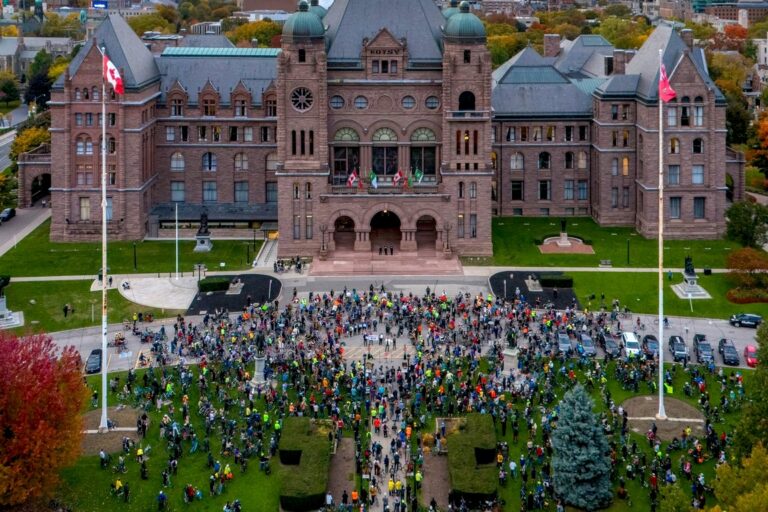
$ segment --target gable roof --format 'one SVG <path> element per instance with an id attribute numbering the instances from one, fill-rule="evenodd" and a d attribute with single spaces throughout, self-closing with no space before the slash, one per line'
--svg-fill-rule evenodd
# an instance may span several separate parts
<path id="1" fill-rule="evenodd" d="M 70 64 L 68 73 L 73 76 L 95 45 L 105 48 L 106 53 L 110 59 L 120 71 L 126 88 L 140 88 L 158 79 L 159 77 L 157 66 L 151 53 L 140 39 L 120 15 L 116 14 L 109 14 L 96 29 L 92 38 L 88 40 Z M 62 74 L 56 82 L 55 87 L 63 87 L 64 74 Z"/>
<path id="2" fill-rule="evenodd" d="M 180 47 L 209 48 L 234 48 L 235 46 L 226 36 L 218 34 L 188 34 L 183 37 L 180 43 Z"/>
<path id="3" fill-rule="evenodd" d="M 335 0 L 323 21 L 327 28 L 326 32 L 327 58 L 329 62 L 359 63 L 364 38 L 373 39 L 385 26 L 397 40 L 404 37 L 407 41 L 407 50 L 410 61 L 442 61 L 441 28 L 445 20 L 440 10 L 432 0 L 391 0 L 387 1 L 355 0 Z"/>
<path id="4" fill-rule="evenodd" d="M 589 66 L 589 70 L 584 67 L 596 56 L 609 56 L 613 54 L 614 47 L 604 38 L 600 35 L 581 35 L 567 44 L 561 44 L 561 51 L 555 62 L 555 67 L 562 73 L 566 75 L 583 78 L 589 76 L 598 76 L 602 73 L 595 73 L 593 66 Z M 603 57 L 597 59 L 600 63 Z"/>

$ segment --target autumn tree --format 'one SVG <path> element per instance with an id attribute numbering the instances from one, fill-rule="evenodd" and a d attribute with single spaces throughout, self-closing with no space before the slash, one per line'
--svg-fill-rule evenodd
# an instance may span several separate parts
<path id="1" fill-rule="evenodd" d="M 631 19 L 627 19 L 614 17 L 610 17 L 601 21 L 600 26 L 594 29 L 594 33 L 600 34 L 612 44 L 618 48 L 625 49 L 635 49 L 640 48 L 652 31 L 652 27 L 646 23 L 645 18 Z"/>
<path id="2" fill-rule="evenodd" d="M 9 71 L 0 72 L 0 100 L 4 101 L 7 107 L 10 101 L 16 101 L 20 99 L 20 94 L 18 81 L 16 78 L 15 74 Z"/>
<path id="3" fill-rule="evenodd" d="M 660 488 L 659 497 L 660 505 L 659 509 L 665 512 L 691 512 L 693 509 L 690 496 L 688 496 L 678 483 L 673 485 L 665 485 Z"/>
<path id="4" fill-rule="evenodd" d="M 129 25 L 138 36 L 142 36 L 146 32 L 154 31 L 166 34 L 173 33 L 175 29 L 174 25 L 169 22 L 165 17 L 158 13 L 154 13 L 137 16 L 128 17 L 127 21 Z"/>
<path id="5" fill-rule="evenodd" d="M 487 45 L 491 56 L 493 67 L 497 67 L 508 60 L 526 47 L 528 43 L 527 37 L 521 33 L 508 35 L 488 37 Z"/>
<path id="6" fill-rule="evenodd" d="M 84 31 L 84 27 L 80 21 L 78 13 L 72 13 L 65 16 L 61 16 L 52 12 L 45 12 L 45 23 L 43 23 L 41 30 L 41 35 L 48 37 L 68 37 L 79 40 Z"/>
<path id="7" fill-rule="evenodd" d="M 262 47 L 269 47 L 273 37 L 282 33 L 282 26 L 271 20 L 266 19 L 258 21 L 244 24 L 237 27 L 232 31 L 226 34 L 232 42 L 236 44 L 242 42 L 250 43 L 254 39 L 258 40 L 258 45 Z"/>
<path id="8" fill-rule="evenodd" d="M 81 413 L 87 399 L 87 390 L 83 384 L 80 354 L 72 347 L 66 347 L 60 353 L 50 336 L 38 334 L 20 338 L 6 331 L 0 331 L 0 431 L 4 439 L 0 444 L 0 508 L 21 504 L 52 491 L 57 483 L 59 470 L 74 463 L 79 456 L 83 425 Z"/>
<path id="9" fill-rule="evenodd" d="M 757 346 L 757 359 L 762 362 L 756 366 L 750 386 L 747 391 L 747 399 L 740 415 L 738 425 L 735 430 L 734 437 L 734 451 L 738 457 L 743 458 L 753 451 L 754 447 L 759 444 L 765 445 L 768 441 L 768 365 L 764 364 L 768 359 L 768 323 L 764 322 L 759 327 L 756 334 Z M 727 486 L 723 486 L 721 492 L 726 492 Z M 732 491 L 739 491 L 736 487 Z"/>
<path id="10" fill-rule="evenodd" d="M 764 205 L 747 201 L 740 201 L 732 204 L 726 212 L 727 220 L 727 235 L 729 239 L 736 241 L 747 247 L 762 247 L 768 240 L 768 208 Z"/>
<path id="11" fill-rule="evenodd" d="M 739 465 L 723 464 L 717 470 L 717 477 L 713 484 L 714 490 L 719 503 L 708 511 L 712 512 L 753 512 L 759 510 L 764 510 L 768 499 L 768 482 L 765 478 L 765 469 L 768 465 L 768 453 L 762 444 L 759 443 L 753 447 L 749 456 L 743 459 Z"/>
<path id="12" fill-rule="evenodd" d="M 11 145 L 10 156 L 11 160 L 15 162 L 18 158 L 18 155 L 33 149 L 44 143 L 50 142 L 51 138 L 49 130 L 41 127 L 35 127 L 24 130 L 18 133 Z"/>

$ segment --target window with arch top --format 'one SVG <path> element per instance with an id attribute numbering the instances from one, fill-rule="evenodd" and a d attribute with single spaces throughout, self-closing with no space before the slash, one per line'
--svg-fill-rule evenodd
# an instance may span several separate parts
<path id="1" fill-rule="evenodd" d="M 384 127 L 386 128 L 380 128 L 373 133 L 372 140 L 374 142 L 384 142 L 397 141 L 398 139 L 396 132 L 394 130 Z"/>
<path id="2" fill-rule="evenodd" d="M 538 160 L 538 169 L 550 169 L 551 161 L 551 157 L 550 153 L 546 152 L 540 152 Z"/>
<path id="3" fill-rule="evenodd" d="M 396 144 L 398 138 L 396 132 L 389 128 L 383 127 L 375 131 L 372 136 L 372 140 L 374 143 L 372 154 L 373 160 L 372 165 L 374 172 L 380 175 L 392 175 L 396 174 L 398 167 L 398 148 Z"/>
<path id="4" fill-rule="evenodd" d="M 436 134 L 429 128 L 422 127 L 415 130 L 411 135 L 410 139 L 412 144 L 410 148 L 410 166 L 412 174 L 420 170 L 424 178 L 431 182 L 436 172 L 437 150 L 436 146 L 437 140 Z"/>
<path id="5" fill-rule="evenodd" d="M 468 91 L 463 91 L 459 96 L 459 111 L 475 111 L 475 96 L 472 92 Z"/>
<path id="6" fill-rule="evenodd" d="M 185 162 L 183 154 L 179 152 L 174 152 L 171 157 L 171 171 L 180 172 L 184 171 L 185 167 Z"/>
<path id="7" fill-rule="evenodd" d="M 333 140 L 339 142 L 359 142 L 360 140 L 359 134 L 353 129 L 347 127 L 343 127 L 336 131 L 335 135 Z"/>

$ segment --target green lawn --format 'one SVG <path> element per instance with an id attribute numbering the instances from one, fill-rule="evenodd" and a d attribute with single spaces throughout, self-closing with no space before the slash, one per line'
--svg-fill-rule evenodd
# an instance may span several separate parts
<path id="1" fill-rule="evenodd" d="M 494 258 L 463 258 L 464 264 L 475 265 L 524 266 L 552 267 L 561 266 L 597 267 L 601 260 L 611 260 L 614 267 L 657 267 L 658 244 L 656 240 L 642 238 L 633 228 L 601 228 L 590 218 L 584 217 L 568 218 L 567 230 L 569 235 L 591 241 L 595 254 L 587 255 L 560 254 L 542 256 L 534 241 L 559 234 L 560 228 L 559 218 L 502 217 L 493 219 L 493 240 Z M 696 268 L 725 268 L 725 257 L 732 251 L 741 248 L 740 244 L 727 240 L 669 240 L 665 242 L 665 266 L 683 267 L 685 256 L 691 254 Z M 629 263 L 626 257 L 629 240 Z"/>
<path id="2" fill-rule="evenodd" d="M 19 107 L 21 103 L 20 100 L 18 100 L 7 102 L 3 101 L 0 101 L 0 114 L 6 114 Z"/>
<path id="3" fill-rule="evenodd" d="M 50 281 L 48 282 L 12 282 L 4 291 L 7 297 L 8 307 L 13 311 L 24 311 L 25 325 L 17 330 L 21 332 L 35 331 L 54 332 L 101 324 L 101 292 L 90 292 L 91 281 Z M 156 318 L 174 316 L 179 312 L 172 310 L 159 310 L 137 305 L 123 298 L 117 290 L 109 290 L 108 295 L 109 323 L 120 323 L 126 318 L 131 318 L 134 312 L 143 312 L 152 311 Z M 64 318 L 62 307 L 67 303 L 74 307 L 74 312 Z"/>
<path id="4" fill-rule="evenodd" d="M 658 281 L 657 273 L 573 272 L 570 274 L 574 279 L 574 292 L 584 308 L 594 309 L 599 307 L 601 293 L 605 294 L 606 304 L 610 306 L 612 299 L 617 298 L 634 312 L 651 314 L 658 312 Z M 728 301 L 724 295 L 731 287 L 727 274 L 713 274 L 709 276 L 699 275 L 699 284 L 710 293 L 713 299 L 693 300 L 693 312 L 688 300 L 678 298 L 669 285 L 682 282 L 682 277 L 678 272 L 670 282 L 664 275 L 664 307 L 666 315 L 675 316 L 685 316 L 727 319 L 732 314 L 740 312 L 752 312 L 768 317 L 768 303 L 735 304 Z M 588 296 L 594 294 L 597 300 L 589 301 Z"/>
<path id="5" fill-rule="evenodd" d="M 78 275 L 96 275 L 101 267 L 101 243 L 54 243 L 49 240 L 50 222 L 47 221 L 0 258 L 0 274 L 15 276 Z M 134 269 L 134 242 L 110 242 L 108 246 L 108 266 L 112 274 L 141 273 L 175 273 L 175 243 L 171 241 L 136 242 L 136 265 Z M 195 263 L 204 263 L 209 270 L 239 270 L 248 268 L 247 256 L 253 259 L 261 246 L 262 241 L 256 241 L 255 254 L 252 241 L 240 240 L 213 240 L 213 250 L 209 253 L 193 253 L 195 241 L 182 241 L 179 245 L 179 268 L 183 273 L 192 273 Z"/>

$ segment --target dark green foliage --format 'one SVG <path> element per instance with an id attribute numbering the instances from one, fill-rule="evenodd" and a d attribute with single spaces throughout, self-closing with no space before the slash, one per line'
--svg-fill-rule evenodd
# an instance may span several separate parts
<path id="1" fill-rule="evenodd" d="M 557 426 L 552 435 L 552 443 L 554 450 L 552 462 L 554 489 L 566 503 L 590 511 L 605 507 L 610 504 L 613 496 L 610 474 L 609 446 L 596 415 L 593 411 L 593 401 L 580 384 L 565 394 L 560 404 Z"/>
<path id="2" fill-rule="evenodd" d="M 198 282 L 198 287 L 199 291 L 204 293 L 207 292 L 223 291 L 228 289 L 231 281 L 231 277 L 223 276 L 214 276 L 212 277 L 207 277 L 202 280 Z"/>
<path id="3" fill-rule="evenodd" d="M 541 274 L 539 280 L 542 287 L 552 287 L 569 288 L 573 287 L 573 277 L 567 275 L 555 274 Z"/>
<path id="4" fill-rule="evenodd" d="M 739 201 L 730 206 L 726 213 L 728 221 L 727 226 L 727 235 L 729 239 L 736 241 L 747 247 L 752 247 L 759 248 L 766 242 L 768 233 L 768 207 L 760 204 L 747 201 Z"/>
<path id="5" fill-rule="evenodd" d="M 315 420 L 305 417 L 289 417 L 284 420 L 280 445 L 280 462 L 279 469 L 281 506 L 284 510 L 300 512 L 320 509 L 323 505 L 327 486 L 330 463 L 330 444 L 328 434 L 333 428 L 331 420 Z"/>
<path id="6" fill-rule="evenodd" d="M 458 431 L 448 436 L 448 461 L 451 490 L 456 499 L 463 497 L 470 503 L 491 498 L 497 494 L 497 471 L 495 463 L 496 437 L 491 415 L 470 414 L 463 420 L 463 424 Z"/>
<path id="7" fill-rule="evenodd" d="M 768 360 L 768 323 L 763 322 L 757 331 L 756 336 L 757 355 L 759 363 L 754 373 L 754 379 L 747 396 L 748 401 L 743 410 L 742 418 L 736 429 L 734 440 L 735 449 L 739 458 L 748 457 L 754 446 L 759 443 L 768 446 L 768 365 L 763 363 Z"/>

